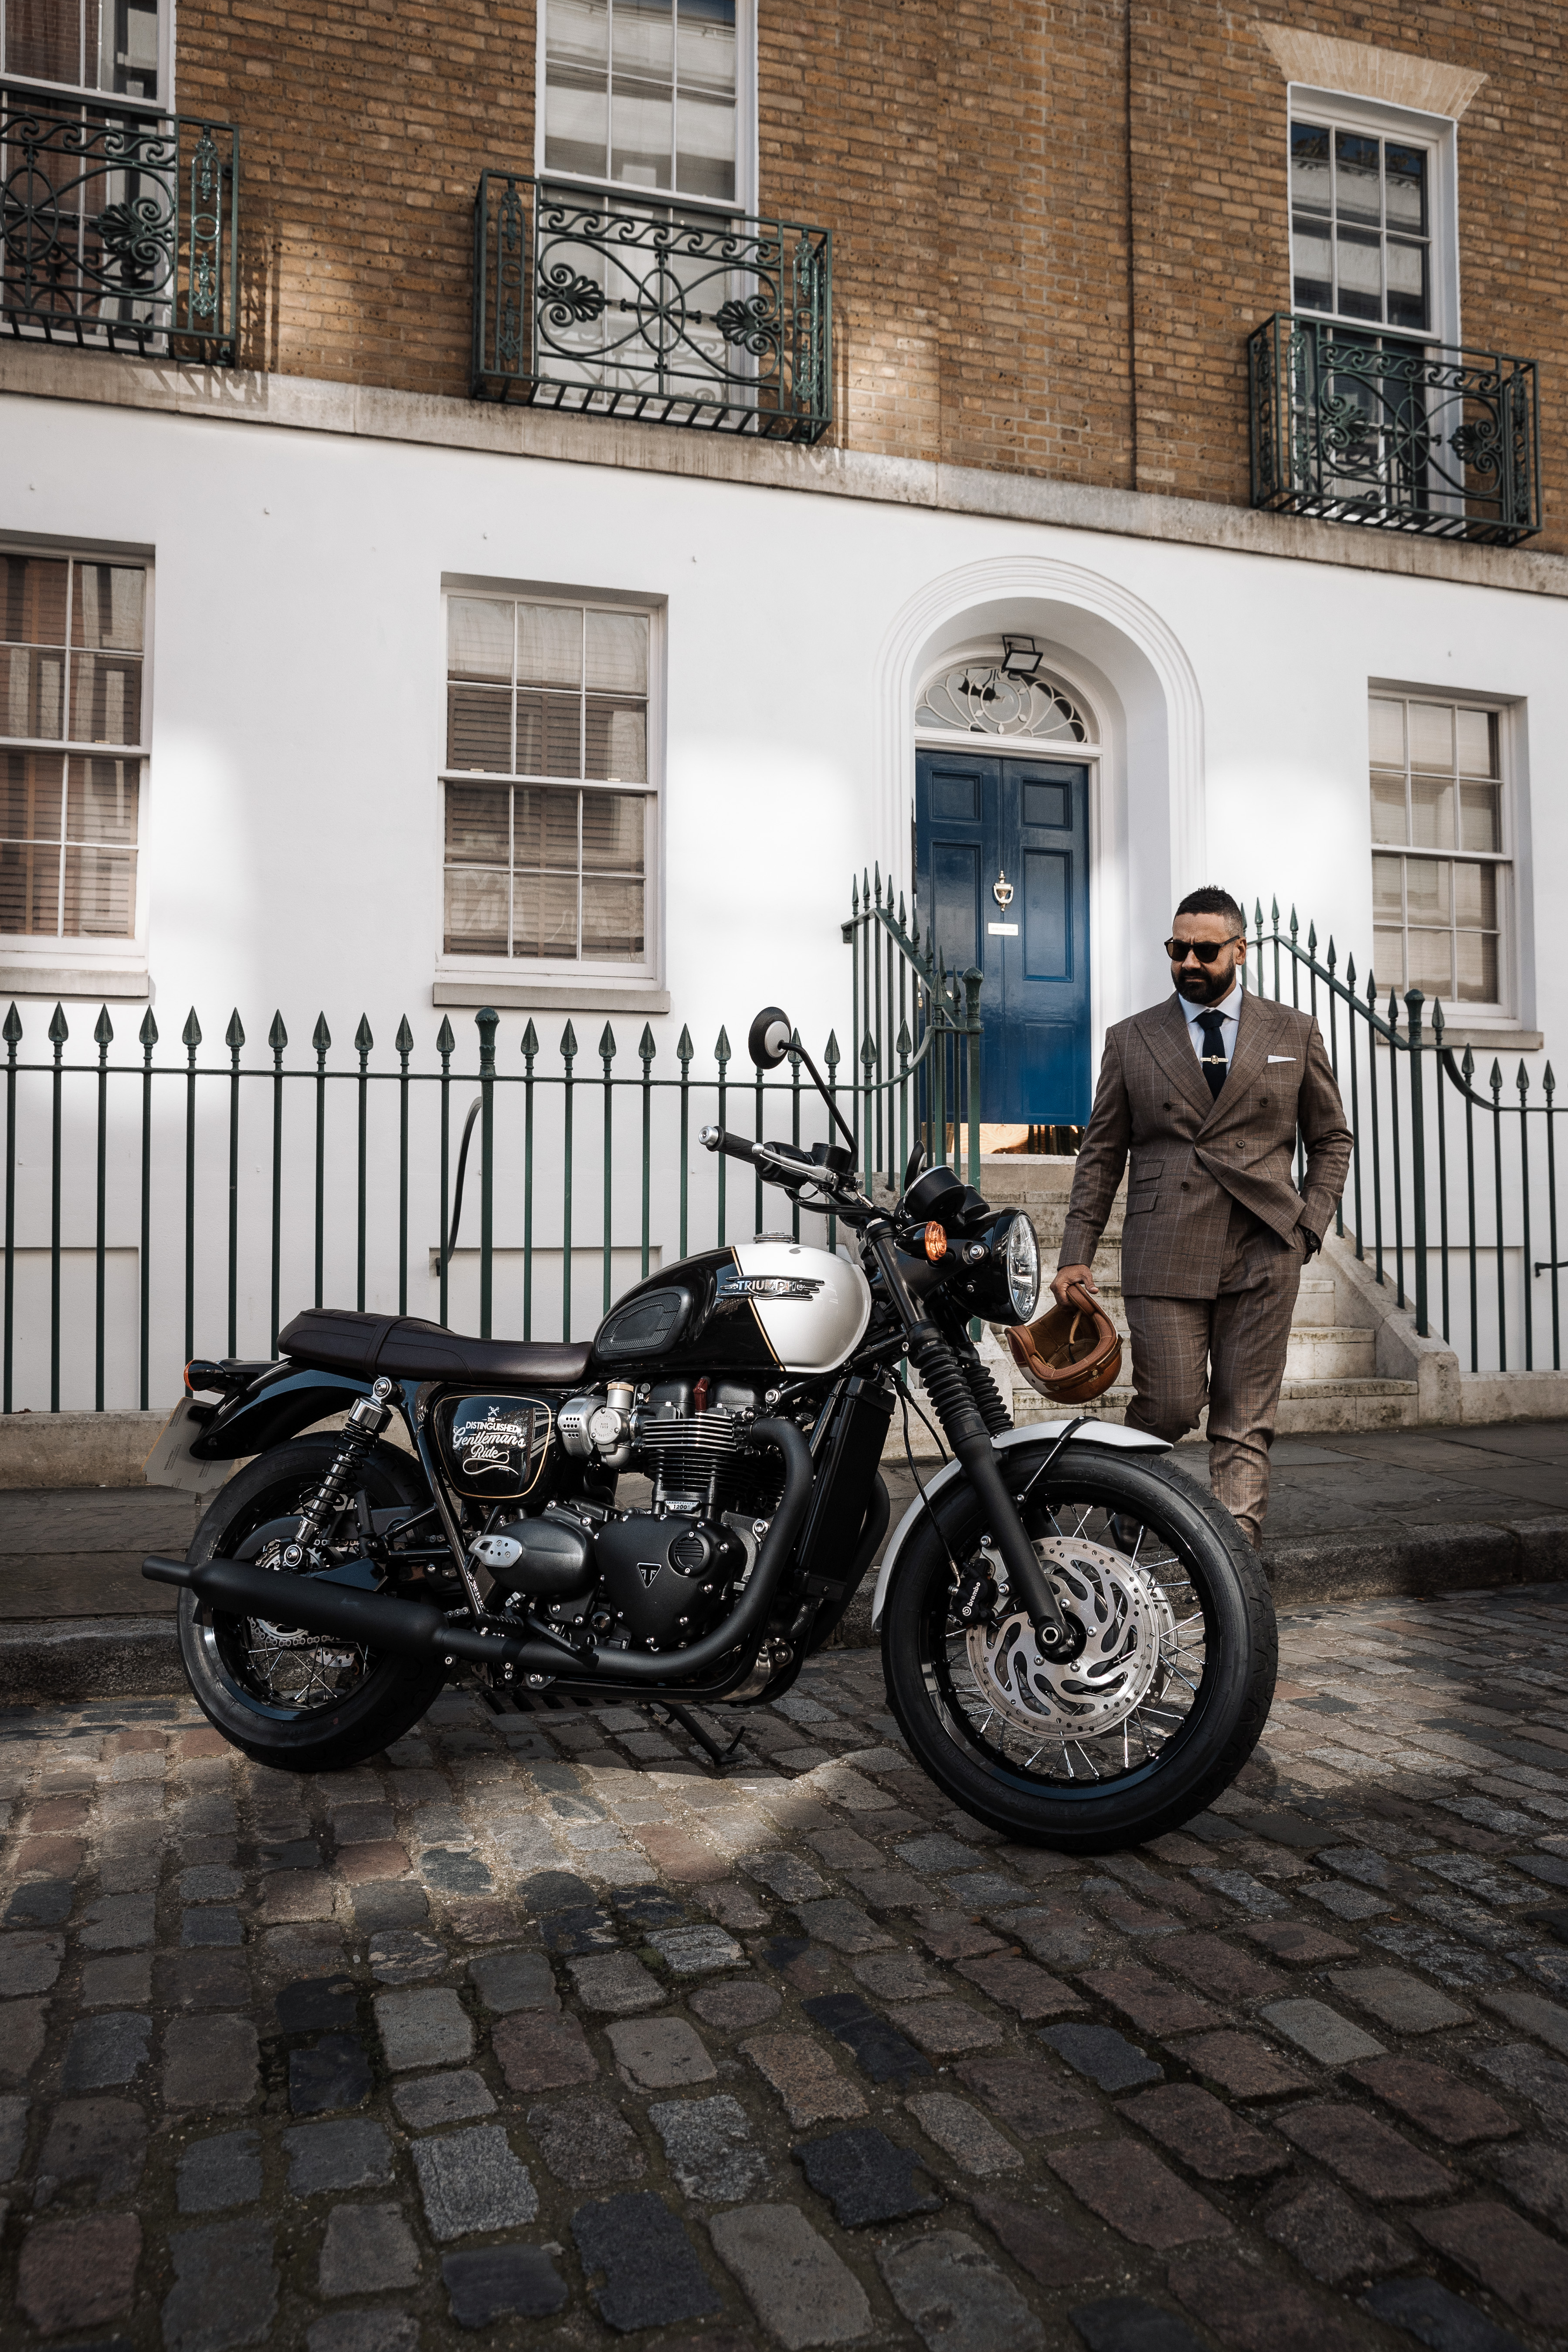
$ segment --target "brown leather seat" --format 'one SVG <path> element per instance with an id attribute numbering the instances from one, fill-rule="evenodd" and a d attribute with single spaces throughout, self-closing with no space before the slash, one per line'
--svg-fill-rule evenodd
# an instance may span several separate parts
<path id="1" fill-rule="evenodd" d="M 428 1320 L 340 1309 L 308 1309 L 298 1315 L 279 1335 L 280 1352 L 301 1364 L 371 1379 L 380 1375 L 402 1379 L 537 1384 L 553 1387 L 575 1385 L 586 1377 L 592 1353 L 592 1343 L 519 1342 L 459 1335 Z"/>

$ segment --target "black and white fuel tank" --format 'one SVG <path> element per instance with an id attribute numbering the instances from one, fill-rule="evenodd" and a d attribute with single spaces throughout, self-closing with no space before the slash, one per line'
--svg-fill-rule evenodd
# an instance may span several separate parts
<path id="1" fill-rule="evenodd" d="M 626 1376 L 644 1364 L 667 1371 L 781 1370 L 802 1374 L 832 1370 L 851 1354 L 865 1332 L 872 1307 L 868 1284 L 858 1264 L 787 1238 L 759 1237 L 681 1260 L 631 1289 L 610 1311 L 595 1339 L 594 1370 L 601 1377 Z"/>

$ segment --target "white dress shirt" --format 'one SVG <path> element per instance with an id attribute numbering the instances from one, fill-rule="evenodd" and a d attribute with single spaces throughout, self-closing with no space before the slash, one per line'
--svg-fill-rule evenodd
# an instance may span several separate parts
<path id="1" fill-rule="evenodd" d="M 1178 992 L 1179 1000 L 1189 1026 L 1189 1034 L 1196 1055 L 1201 1063 L 1208 1050 L 1205 1034 L 1198 1024 L 1202 1015 L 1215 1011 L 1221 1015 L 1220 1047 L 1226 1056 L 1226 1075 L 1234 1054 L 1243 992 L 1238 975 L 1225 997 L 1214 1004 L 1194 1003 Z"/>

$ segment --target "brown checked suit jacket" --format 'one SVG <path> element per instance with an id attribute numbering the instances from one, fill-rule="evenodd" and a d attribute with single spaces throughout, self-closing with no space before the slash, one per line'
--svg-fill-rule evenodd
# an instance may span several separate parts
<path id="1" fill-rule="evenodd" d="M 1298 1226 L 1322 1239 L 1344 1185 L 1353 1140 L 1320 1031 L 1310 1014 L 1246 992 L 1231 1066 L 1217 1098 L 1211 1097 L 1177 996 L 1109 1030 L 1095 1101 L 1076 1169 L 1059 1263 L 1090 1264 L 1131 1155 L 1122 1249 L 1122 1287 L 1127 1295 L 1212 1299 L 1217 1294 L 1232 1197 L 1302 1250 Z M 1304 1192 L 1297 1192 L 1292 1167 L 1299 1129 L 1307 1151 Z"/>

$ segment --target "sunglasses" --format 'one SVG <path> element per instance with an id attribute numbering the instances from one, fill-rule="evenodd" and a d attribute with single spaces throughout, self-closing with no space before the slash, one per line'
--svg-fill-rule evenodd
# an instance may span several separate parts
<path id="1" fill-rule="evenodd" d="M 1208 941 L 1183 941 L 1172 937 L 1164 942 L 1166 954 L 1172 962 L 1181 964 L 1189 954 L 1195 956 L 1201 964 L 1206 967 L 1214 963 L 1223 948 L 1245 939 L 1245 935 L 1237 933 L 1219 942 Z"/>

